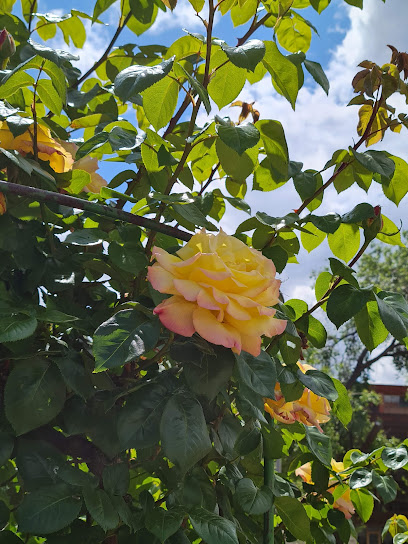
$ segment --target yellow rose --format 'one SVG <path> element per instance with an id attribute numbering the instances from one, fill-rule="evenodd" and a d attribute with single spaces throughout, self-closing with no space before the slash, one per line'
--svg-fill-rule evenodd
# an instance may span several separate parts
<path id="1" fill-rule="evenodd" d="M 273 318 L 276 312 L 272 307 L 278 302 L 280 281 L 275 278 L 276 270 L 272 261 L 264 257 L 260 252 L 249 247 L 239 240 L 220 231 L 217 235 L 208 234 L 204 229 L 192 237 L 190 241 L 173 256 L 159 247 L 154 247 L 152 253 L 157 262 L 148 269 L 148 278 L 153 287 L 160 292 L 174 295 L 157 306 L 154 311 L 166 328 L 182 336 L 191 337 L 195 332 L 211 343 L 224 346 L 239 354 L 243 350 L 255 356 L 259 355 L 261 348 L 261 336 L 272 337 L 282 333 L 286 326 L 286 321 Z"/>
<path id="2" fill-rule="evenodd" d="M 41 125 L 37 125 L 37 143 L 38 159 L 49 162 L 51 167 L 55 172 L 60 173 L 69 171 L 72 167 L 74 161 L 71 154 L 65 150 L 63 146 L 52 137 L 49 129 Z M 22 134 L 15 138 L 8 127 L 7 122 L 0 122 L 0 147 L 7 150 L 17 150 L 21 155 L 34 154 L 33 144 L 34 138 L 34 129 L 32 125 Z"/>
<path id="3" fill-rule="evenodd" d="M 320 424 L 327 422 L 330 418 L 329 413 L 330 409 L 330 405 L 327 399 L 317 395 L 307 388 L 305 388 L 300 399 L 287 403 L 281 391 L 278 381 L 275 386 L 275 400 L 269 399 L 265 399 L 264 409 L 277 420 L 283 423 L 290 424 L 298 421 L 309 426 L 315 426 L 322 432 Z M 314 368 L 312 366 L 300 362 L 296 363 L 303 373 Z"/>
<path id="4" fill-rule="evenodd" d="M 102 186 L 107 186 L 107 181 L 95 171 L 99 169 L 98 159 L 88 156 L 86 156 L 78 160 L 73 163 L 72 170 L 83 170 L 89 173 L 91 180 L 89 184 L 82 189 L 87 192 L 99 193 Z M 75 158 L 76 153 L 78 149 L 78 146 L 72 142 L 61 141 L 60 142 L 63 147 Z"/>
<path id="5" fill-rule="evenodd" d="M 7 207 L 6 199 L 4 194 L 0 192 L 0 215 L 2 215 L 6 213 Z"/>
<path id="6" fill-rule="evenodd" d="M 347 520 L 350 519 L 355 512 L 355 509 L 351 501 L 349 488 L 347 488 L 341 496 L 333 503 L 333 507 L 343 512 Z M 295 470 L 295 474 L 300 477 L 307 483 L 312 485 L 313 483 L 311 473 L 311 463 L 309 462 Z M 331 461 L 331 468 L 338 473 L 344 471 L 344 465 L 342 462 L 338 462 L 333 459 Z M 338 480 L 335 478 L 330 478 L 328 490 L 332 494 L 338 486 L 334 485 Z"/>

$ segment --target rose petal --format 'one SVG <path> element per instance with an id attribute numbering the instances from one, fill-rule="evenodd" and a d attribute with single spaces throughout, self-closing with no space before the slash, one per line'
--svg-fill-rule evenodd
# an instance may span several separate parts
<path id="1" fill-rule="evenodd" d="M 261 343 L 262 341 L 260 337 L 249 336 L 245 335 L 241 335 L 242 346 L 242 350 L 247 351 L 245 352 L 249 353 L 255 357 L 256 357 L 260 354 L 261 350 Z"/>
<path id="2" fill-rule="evenodd" d="M 241 339 L 239 333 L 232 327 L 227 324 L 219 322 L 214 314 L 209 310 L 198 307 L 197 306 L 193 314 L 193 321 L 195 329 L 202 337 L 208 341 L 217 345 L 222 345 L 228 348 L 233 348 L 239 353 L 241 350 Z"/>
<path id="3" fill-rule="evenodd" d="M 185 301 L 182 297 L 174 296 L 165 300 L 154 309 L 154 313 L 159 316 L 161 323 L 168 329 L 183 336 L 189 337 L 193 335 L 195 331 L 195 328 L 193 322 L 193 313 L 197 307 L 194 303 Z"/>
<path id="4" fill-rule="evenodd" d="M 148 267 L 148 271 L 147 276 L 149 281 L 153 287 L 155 289 L 161 293 L 174 294 L 178 294 L 173 284 L 174 276 L 169 272 L 156 263 L 152 266 Z"/>
<path id="5" fill-rule="evenodd" d="M 174 286 L 179 294 L 183 296 L 186 300 L 191 301 L 195 301 L 201 289 L 201 286 L 195 282 L 189 280 L 181 279 L 174 279 Z"/>

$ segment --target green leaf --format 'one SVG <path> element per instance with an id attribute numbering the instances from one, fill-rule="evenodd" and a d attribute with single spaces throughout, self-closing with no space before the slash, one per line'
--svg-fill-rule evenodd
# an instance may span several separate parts
<path id="1" fill-rule="evenodd" d="M 212 447 L 207 428 L 201 404 L 194 398 L 185 393 L 180 393 L 172 396 L 165 407 L 161 421 L 161 428 L 160 432 L 162 445 L 165 454 L 182 472 L 186 472 L 199 461 L 208 454 Z"/>
<path id="2" fill-rule="evenodd" d="M 17 363 L 9 375 L 5 389 L 5 410 L 7 418 L 10 421 L 18 436 L 49 422 L 61 411 L 65 401 L 65 385 L 58 369 L 50 360 L 40 359 L 30 359 L 32 360 Z"/>
<path id="3" fill-rule="evenodd" d="M 31 50 L 32 54 L 35 54 L 54 63 L 60 68 L 64 62 L 74 60 L 79 60 L 79 57 L 68 52 L 58 49 L 54 49 L 38 43 L 30 39 L 27 42 L 27 49 Z M 29 62 L 31 62 L 31 58 Z"/>
<path id="4" fill-rule="evenodd" d="M 176 80 L 169 77 L 164 77 L 164 78 L 152 85 L 143 92 L 143 108 L 147 118 L 156 130 L 158 130 L 168 124 L 173 115 L 177 102 L 179 91 L 179 86 Z"/>
<path id="5" fill-rule="evenodd" d="M 295 538 L 302 541 L 312 541 L 312 536 L 310 532 L 310 522 L 303 504 L 296 498 L 285 496 L 275 497 L 275 505 L 277 513 L 281 518 L 286 527 Z"/>
<path id="6" fill-rule="evenodd" d="M 384 503 L 386 503 L 394 501 L 397 495 L 398 487 L 394 479 L 390 476 L 384 476 L 373 470 L 372 475 L 372 480 L 374 485 L 381 497 Z"/>
<path id="7" fill-rule="evenodd" d="M 330 295 L 327 304 L 327 316 L 336 326 L 338 328 L 344 323 L 350 319 L 359 312 L 365 306 L 372 296 L 371 291 L 359 289 L 349 284 L 341 284 Z"/>
<path id="8" fill-rule="evenodd" d="M 169 59 L 162 62 L 162 63 L 152 66 L 134 65 L 124 69 L 116 77 L 114 83 L 114 90 L 118 97 L 124 102 L 142 92 L 165 77 L 171 70 L 173 65 L 173 59 Z"/>
<path id="9" fill-rule="evenodd" d="M 104 490 L 108 493 L 112 495 L 117 495 L 122 496 L 126 494 L 128 490 L 130 482 L 130 478 L 129 469 L 127 463 L 122 462 L 109 465 L 105 466 L 102 474 L 103 486 Z"/>
<path id="10" fill-rule="evenodd" d="M 295 12 L 291 12 L 291 17 L 284 17 L 277 26 L 276 31 L 276 35 L 280 45 L 290 52 L 295 53 L 300 51 L 306 53 L 310 46 L 311 38 L 311 28 L 303 18 Z"/>
<path id="11" fill-rule="evenodd" d="M 109 132 L 99 132 L 85 142 L 81 145 L 79 147 L 76 153 L 76 161 L 84 157 L 97 149 L 107 142 L 109 138 Z"/>
<path id="12" fill-rule="evenodd" d="M 313 224 L 318 229 L 323 232 L 332 234 L 336 232 L 340 225 L 341 225 L 342 219 L 340 215 L 336 213 L 330 213 L 324 216 L 318 216 L 311 214 L 305 218 Z"/>
<path id="13" fill-rule="evenodd" d="M 160 325 L 157 319 L 149 319 L 143 314 L 136 310 L 121 310 L 97 328 L 94 334 L 93 345 L 93 350 L 97 371 L 113 368 L 121 366 L 130 361 L 136 359 L 141 355 L 155 347 L 159 338 L 160 330 Z"/>
<path id="14" fill-rule="evenodd" d="M 235 524 L 231 521 L 223 517 L 217 515 L 202 508 L 196 508 L 190 511 L 190 520 L 194 529 L 200 538 L 207 544 L 238 544 L 238 541 Z"/>
<path id="15" fill-rule="evenodd" d="M 228 126 L 220 125 L 217 126 L 217 132 L 221 140 L 240 155 L 248 149 L 253 147 L 258 143 L 260 136 L 258 129 L 254 125 L 249 123 L 250 124 L 238 126 L 232 125 Z"/>
<path id="16" fill-rule="evenodd" d="M 63 107 L 63 103 L 61 98 L 53 84 L 51 80 L 45 79 L 41 79 L 38 83 L 36 88 L 38 95 L 42 102 L 50 111 L 56 115 L 60 114 Z"/>
<path id="17" fill-rule="evenodd" d="M 255 40 L 250 40 L 243 45 L 235 47 L 231 47 L 223 44 L 222 49 L 226 54 L 231 62 L 238 67 L 254 71 L 258 63 L 261 62 L 264 57 L 266 49 L 264 44 L 261 40 L 253 39 Z"/>
<path id="18" fill-rule="evenodd" d="M 266 50 L 265 56 L 262 62 L 270 74 L 271 74 L 272 80 L 279 92 L 288 100 L 294 110 L 299 89 L 298 82 L 298 72 L 296 66 L 286 57 L 280 52 L 277 46 L 274 42 L 269 41 L 265 42 Z"/>
<path id="19" fill-rule="evenodd" d="M 236 357 L 238 370 L 240 378 L 244 384 L 257 393 L 263 396 L 274 399 L 274 391 L 277 378 L 277 372 L 275 364 L 271 358 L 265 351 L 261 351 L 260 355 L 256 357 L 248 353 L 244 352 L 237 356 Z"/>
<path id="20" fill-rule="evenodd" d="M 353 489 L 350 493 L 351 500 L 358 514 L 365 524 L 371 517 L 374 505 L 374 501 L 373 497 L 368 490 L 364 489 Z"/>
<path id="21" fill-rule="evenodd" d="M 0 317 L 0 343 L 9 342 L 15 342 L 30 337 L 35 332 L 38 323 L 36 318 L 23 314 L 13 314 L 6 317 Z"/>
<path id="22" fill-rule="evenodd" d="M 82 246 L 90 246 L 102 244 L 105 234 L 98 229 L 90 228 L 88 229 L 79 229 L 72 232 L 66 237 L 64 241 L 66 244 L 70 244 Z"/>
<path id="23" fill-rule="evenodd" d="M 210 69 L 218 68 L 208 84 L 208 91 L 209 95 L 220 109 L 231 103 L 238 95 L 241 91 L 246 81 L 246 71 L 243 69 L 235 66 L 229 62 L 221 67 L 228 59 L 226 55 L 223 51 L 219 50 L 212 56 L 211 61 Z"/>
<path id="24" fill-rule="evenodd" d="M 10 457 L 12 453 L 14 446 L 14 437 L 10 433 L 4 432 L 0 432 L 0 467 L 4 465 Z"/>
<path id="25" fill-rule="evenodd" d="M 86 506 L 89 512 L 94 519 L 102 528 L 105 532 L 116 527 L 119 522 L 119 517 L 109 497 L 105 491 L 101 489 L 96 489 L 91 487 L 83 488 L 83 494 Z"/>
<path id="26" fill-rule="evenodd" d="M 297 377 L 300 382 L 306 387 L 312 391 L 317 395 L 321 396 L 329 400 L 334 401 L 338 398 L 338 393 L 333 382 L 332 378 L 326 374 L 320 371 L 316 370 L 309 370 L 304 374 L 299 368 L 297 371 Z"/>
<path id="27" fill-rule="evenodd" d="M 376 301 L 369 301 L 354 317 L 357 331 L 361 340 L 367 349 L 371 352 L 379 345 L 386 340 L 389 333 L 387 329 L 384 325 L 381 318 Z"/>
<path id="28" fill-rule="evenodd" d="M 364 468 L 359 468 L 352 472 L 350 476 L 349 485 L 351 489 L 364 488 L 372 482 L 372 472 Z"/>
<path id="29" fill-rule="evenodd" d="M 147 512 L 145 520 L 147 529 L 153 534 L 162 542 L 166 541 L 172 535 L 177 532 L 180 527 L 184 517 L 184 513 L 177 509 L 166 510 L 163 508 L 157 507 Z"/>
<path id="30" fill-rule="evenodd" d="M 124 246 L 114 241 L 109 244 L 109 256 L 114 265 L 121 269 L 131 273 L 136 276 L 144 270 L 148 263 L 146 255 L 142 247 L 138 244 L 126 243 Z"/>
<path id="31" fill-rule="evenodd" d="M 338 393 L 338 399 L 334 403 L 332 407 L 334 412 L 336 416 L 345 428 L 350 423 L 352 416 L 353 412 L 349 396 L 347 390 L 343 384 L 339 380 L 332 378 L 334 384 Z"/>
<path id="32" fill-rule="evenodd" d="M 382 187 L 384 194 L 387 198 L 393 202 L 398 206 L 403 197 L 407 194 L 408 190 L 408 185 L 406 182 L 408 175 L 408 164 L 401 158 L 393 156 L 392 159 L 395 164 L 395 170 L 394 174 L 388 183 L 382 183 Z"/>
<path id="33" fill-rule="evenodd" d="M 350 261 L 357 252 L 360 245 L 360 233 L 357 225 L 341 224 L 335 232 L 327 237 L 329 246 L 334 255 L 345 262 Z"/>
<path id="34" fill-rule="evenodd" d="M 117 429 L 120 444 L 122 449 L 137 448 L 135 449 L 152 447 L 160 439 L 160 421 L 165 404 L 168 400 L 169 392 L 162 384 L 146 384 L 138 390 L 127 397 L 126 404 L 120 411 L 118 420 Z"/>
<path id="35" fill-rule="evenodd" d="M 329 81 L 320 64 L 316 62 L 307 60 L 305 58 L 304 63 L 305 67 L 311 75 L 315 81 L 319 84 L 328 96 L 330 85 Z"/>
<path id="36" fill-rule="evenodd" d="M 175 203 L 171 205 L 172 209 L 183 218 L 189 222 L 193 225 L 206 228 L 211 231 L 217 230 L 214 224 L 207 220 L 206 218 L 199 208 L 192 203 L 188 204 L 177 204 Z"/>
<path id="37" fill-rule="evenodd" d="M 273 495 L 271 489 L 265 485 L 260 488 L 256 487 L 252 480 L 249 478 L 242 478 L 237 484 L 234 498 L 234 502 L 241 507 L 243 511 L 251 515 L 259 515 L 268 511 L 272 505 Z"/>
<path id="38" fill-rule="evenodd" d="M 185 75 L 189 83 L 201 100 L 208 114 L 210 114 L 211 110 L 211 106 L 207 90 L 203 87 L 199 81 L 191 76 L 180 63 L 178 65 L 181 69 Z"/>
<path id="39" fill-rule="evenodd" d="M 260 428 L 249 425 L 243 428 L 238 435 L 234 445 L 234 449 L 240 456 L 245 456 L 254 451 L 259 445 L 261 441 L 261 433 Z"/>
<path id="40" fill-rule="evenodd" d="M 342 223 L 350 224 L 355 223 L 359 223 L 364 220 L 370 218 L 374 217 L 375 213 L 372 205 L 367 203 L 362 203 L 357 205 L 349 212 L 343 215 L 341 219 Z"/>
<path id="41" fill-rule="evenodd" d="M 22 502 L 16 511 L 16 517 L 19 529 L 22 533 L 41 534 L 47 534 L 59 531 L 74 521 L 79 514 L 82 504 L 82 500 L 73 491 L 71 487 L 64 484 L 56 484 L 51 486 L 43 487 L 30 493 L 25 495 Z"/>
<path id="42" fill-rule="evenodd" d="M 392 293 L 380 292 L 379 295 L 375 294 L 375 298 L 377 303 L 380 316 L 383 323 L 387 329 L 396 339 L 401 340 L 407 336 L 407 328 L 408 312 L 404 311 L 403 307 L 399 306 L 397 298 L 397 305 Z"/>
<path id="43" fill-rule="evenodd" d="M 358 162 L 365 168 L 370 172 L 377 173 L 383 176 L 387 179 L 391 179 L 393 177 L 395 170 L 395 164 L 393 160 L 389 158 L 388 154 L 383 151 L 367 151 L 363 153 L 359 153 L 351 148 L 353 155 Z"/>
<path id="44" fill-rule="evenodd" d="M 85 400 L 93 395 L 95 391 L 90 376 L 89 372 L 87 372 L 81 357 L 75 352 L 69 352 L 66 356 L 56 358 L 55 361 L 67 386 L 73 391 Z"/>
<path id="45" fill-rule="evenodd" d="M 220 346 L 213 346 L 213 351 L 208 353 L 199 349 L 199 347 L 191 342 L 185 343 L 173 344 L 170 352 L 172 357 L 177 361 L 184 363 L 183 373 L 191 390 L 198 395 L 205 395 L 210 401 L 214 398 L 226 384 L 231 377 L 235 361 L 235 357 L 231 350 Z"/>
<path id="46" fill-rule="evenodd" d="M 286 182 L 289 176 L 288 171 L 289 158 L 287 144 L 283 127 L 279 121 L 269 120 L 261 120 L 256 122 L 256 127 L 259 131 L 263 143 L 264 149 L 267 155 L 269 170 L 269 177 L 273 174 L 274 179 L 277 183 Z"/>
<path id="47" fill-rule="evenodd" d="M 306 439 L 310 450 L 317 458 L 320 462 L 326 466 L 331 467 L 332 451 L 331 441 L 329 437 L 320 432 L 316 427 L 305 426 Z"/>
<path id="48" fill-rule="evenodd" d="M 0 98 L 7 98 L 15 94 L 19 89 L 32 87 L 34 83 L 34 80 L 32 76 L 23 71 L 18 71 L 7 77 L 6 81 L 2 80 L 0 87 Z"/>
<path id="49" fill-rule="evenodd" d="M 313 346 L 320 349 L 324 347 L 326 343 L 327 337 L 327 333 L 325 328 L 321 322 L 312 316 L 310 314 L 308 328 L 307 332 L 307 336 Z"/>
<path id="50" fill-rule="evenodd" d="M 224 171 L 236 181 L 244 181 L 254 170 L 257 159 L 258 150 L 256 147 L 252 148 L 240 155 L 227 145 L 219 138 L 216 139 L 216 151 L 222 167 Z"/>
<path id="51" fill-rule="evenodd" d="M 332 272 L 334 276 L 339 276 L 343 278 L 350 284 L 357 288 L 359 287 L 358 283 L 355 277 L 354 278 L 355 271 L 340 261 L 334 258 L 329 258 L 330 266 Z"/>
<path id="52" fill-rule="evenodd" d="M 393 448 L 385 447 L 381 454 L 381 458 L 385 466 L 393 470 L 397 470 L 403 467 L 408 464 L 408 452 L 405 447 Z"/>

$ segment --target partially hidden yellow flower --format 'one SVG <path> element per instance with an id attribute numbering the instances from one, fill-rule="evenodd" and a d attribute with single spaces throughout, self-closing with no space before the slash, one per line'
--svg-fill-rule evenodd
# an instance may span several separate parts
<path id="1" fill-rule="evenodd" d="M 305 388 L 300 399 L 290 402 L 286 402 L 281 390 L 279 382 L 275 386 L 275 400 L 269 399 L 265 399 L 264 409 L 279 422 L 291 424 L 297 421 L 309 426 L 315 426 L 322 432 L 320 424 L 327 422 L 330 418 L 330 405 L 327 399 L 317 395 L 307 388 Z M 296 363 L 303 373 L 314 368 L 312 366 L 300 362 Z"/>
<path id="2" fill-rule="evenodd" d="M 52 138 L 50 130 L 39 124 L 37 126 L 37 146 L 38 158 L 49 163 L 51 168 L 58 173 L 70 171 L 74 162 L 71 154 L 58 142 Z M 0 147 L 7 150 L 17 150 L 21 155 L 34 154 L 34 128 L 32 124 L 22 135 L 14 137 L 6 122 L 0 122 Z"/>
<path id="3" fill-rule="evenodd" d="M 217 235 L 212 235 L 203 230 L 195 234 L 187 244 L 173 255 L 158 247 L 153 248 L 152 255 L 157 261 L 148 270 L 148 278 L 153 287 L 160 292 L 173 295 L 157 306 L 154 311 L 166 328 L 182 336 L 191 337 L 195 332 L 211 343 L 224 346 L 239 354 L 243 350 L 255 356 L 259 355 L 261 348 L 261 337 L 265 335 L 270 338 L 283 332 L 286 326 L 286 321 L 274 318 L 276 311 L 271 307 L 278 303 L 280 281 L 275 278 L 276 270 L 272 261 L 234 237 L 228 235 L 221 230 Z"/>
<path id="4" fill-rule="evenodd" d="M 346 519 L 350 519 L 355 512 L 355 509 L 351 501 L 349 488 L 347 488 L 341 496 L 337 498 L 332 507 L 344 512 Z M 312 485 L 313 483 L 311 473 L 311 463 L 309 462 L 295 470 L 295 474 L 300 477 L 305 482 Z M 335 472 L 339 473 L 344 470 L 344 465 L 342 462 L 338 462 L 333 459 L 331 461 L 331 467 Z M 328 492 L 333 493 L 338 486 L 334 485 L 338 480 L 335 478 L 330 478 Z"/>
<path id="5" fill-rule="evenodd" d="M 0 215 L 1 215 L 5 214 L 7 210 L 7 206 L 6 199 L 4 194 L 0 192 Z"/>
<path id="6" fill-rule="evenodd" d="M 89 156 L 89 155 L 77 160 L 73 163 L 72 170 L 84 170 L 90 174 L 90 183 L 82 189 L 87 192 L 98 193 L 100 192 L 101 187 L 107 186 L 107 181 L 95 171 L 99 169 L 98 159 Z M 60 142 L 63 147 L 67 151 L 75 158 L 78 146 L 72 142 L 61 141 Z"/>

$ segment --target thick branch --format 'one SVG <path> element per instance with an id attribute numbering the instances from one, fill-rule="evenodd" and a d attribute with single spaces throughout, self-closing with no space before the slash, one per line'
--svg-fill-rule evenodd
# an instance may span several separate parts
<path id="1" fill-rule="evenodd" d="M 0 191 L 26 197 L 40 202 L 51 203 L 56 203 L 60 205 L 76 208 L 114 219 L 137 225 L 144 228 L 165 234 L 172 237 L 187 241 L 191 238 L 191 234 L 178 228 L 167 225 L 154 220 L 132 214 L 116 208 L 92 202 L 68 195 L 58 193 L 36 188 L 3 181 L 0 181 Z"/>

